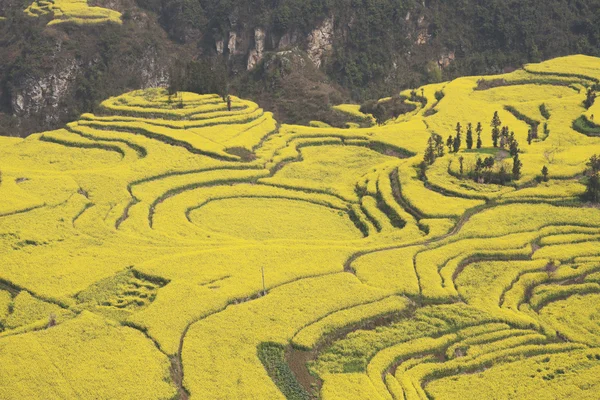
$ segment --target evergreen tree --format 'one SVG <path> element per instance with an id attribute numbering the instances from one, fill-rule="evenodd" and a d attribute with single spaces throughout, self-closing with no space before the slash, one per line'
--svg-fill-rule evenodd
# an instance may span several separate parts
<path id="1" fill-rule="evenodd" d="M 428 145 L 424 153 L 424 155 L 423 160 L 426 165 L 431 165 L 435 162 L 436 156 L 436 152 L 435 143 L 433 137 L 434 136 L 431 136 L 428 141 Z"/>
<path id="2" fill-rule="evenodd" d="M 466 145 L 468 150 L 472 149 L 473 145 L 473 128 L 471 123 L 468 123 L 466 133 Z"/>
<path id="3" fill-rule="evenodd" d="M 538 132 L 539 128 L 539 124 L 538 123 L 536 123 L 532 125 L 531 124 L 530 131 L 531 129 L 532 139 L 538 139 L 539 135 Z"/>
<path id="4" fill-rule="evenodd" d="M 509 141 L 510 143 L 510 153 L 512 157 L 516 156 L 519 152 L 519 148 L 518 143 L 514 138 L 514 136 L 512 136 Z"/>
<path id="5" fill-rule="evenodd" d="M 482 146 L 482 142 L 481 137 L 482 131 L 483 131 L 481 122 L 478 122 L 476 129 L 477 135 L 477 149 L 480 149 Z"/>
<path id="6" fill-rule="evenodd" d="M 513 157 L 513 166 L 512 170 L 513 178 L 514 180 L 518 180 L 520 178 L 521 174 L 522 162 L 520 161 L 518 153 Z"/>
<path id="7" fill-rule="evenodd" d="M 454 139 L 453 138 L 451 134 L 446 141 L 446 145 L 448 148 L 450 153 L 452 152 L 453 148 Z"/>
<path id="8" fill-rule="evenodd" d="M 500 137 L 499 146 L 503 151 L 508 143 L 509 134 L 509 130 L 508 126 L 502 127 Z"/>
<path id="9" fill-rule="evenodd" d="M 494 157 L 493 156 L 489 156 L 483 161 L 483 165 L 485 169 L 491 170 L 493 168 L 495 161 Z"/>
<path id="10" fill-rule="evenodd" d="M 477 182 L 480 182 L 482 177 L 482 173 L 484 168 L 484 163 L 480 157 L 478 157 L 476 161 L 475 168 L 474 180 Z"/>
<path id="11" fill-rule="evenodd" d="M 544 182 L 548 182 L 548 175 L 549 171 L 546 165 L 544 165 L 541 171 L 542 175 L 542 179 Z"/>
<path id="12" fill-rule="evenodd" d="M 481 158 L 479 156 L 476 161 L 475 170 L 475 172 L 481 172 L 483 169 L 484 168 L 484 164 Z"/>
<path id="13" fill-rule="evenodd" d="M 386 111 L 385 107 L 381 104 L 377 104 L 377 105 L 374 110 L 373 115 L 375 119 L 378 126 L 381 126 L 385 121 Z"/>
<path id="14" fill-rule="evenodd" d="M 439 157 L 443 157 L 445 152 L 445 149 L 442 137 L 439 135 L 435 133 L 431 135 L 435 138 L 434 139 L 436 151 L 436 156 Z"/>
<path id="15" fill-rule="evenodd" d="M 501 120 L 500 120 L 498 112 L 496 111 L 491 122 L 492 132 L 492 137 L 493 145 L 494 147 L 498 147 L 498 141 L 500 137 L 500 132 Z"/>
<path id="16" fill-rule="evenodd" d="M 461 142 L 460 136 L 456 136 L 454 139 L 453 144 L 453 152 L 456 153 L 458 152 L 460 148 Z"/>
<path id="17" fill-rule="evenodd" d="M 584 194 L 584 199 L 591 202 L 596 203 L 600 203 L 600 173 L 596 172 L 588 177 L 588 180 L 586 186 L 586 190 Z"/>
<path id="18" fill-rule="evenodd" d="M 461 137 L 462 127 L 460 123 L 461 122 L 457 123 L 456 130 L 457 134 L 453 142 L 453 150 L 455 153 L 459 151 L 461 144 Z"/>
<path id="19" fill-rule="evenodd" d="M 459 157 L 460 171 L 460 175 L 462 176 L 464 172 L 464 157 L 462 156 Z"/>
<path id="20" fill-rule="evenodd" d="M 585 173 L 589 173 L 592 174 L 600 172 L 600 155 L 593 155 L 586 164 L 588 168 Z"/>
<path id="21" fill-rule="evenodd" d="M 585 201 L 586 200 L 595 203 L 600 203 L 600 156 L 595 155 L 590 158 L 587 164 L 588 168 L 585 173 L 588 177 L 586 185 L 586 190 L 583 197 Z"/>

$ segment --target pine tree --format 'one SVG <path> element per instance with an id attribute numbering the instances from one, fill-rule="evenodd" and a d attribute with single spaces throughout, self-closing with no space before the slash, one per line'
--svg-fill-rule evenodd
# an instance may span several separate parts
<path id="1" fill-rule="evenodd" d="M 548 175 L 549 171 L 546 165 L 544 165 L 541 171 L 542 175 L 542 179 L 544 182 L 548 182 Z"/>
<path id="2" fill-rule="evenodd" d="M 491 122 L 492 132 L 492 137 L 493 145 L 494 147 L 498 147 L 498 142 L 500 135 L 500 128 L 501 124 L 502 124 L 497 111 L 496 111 Z"/>
<path id="3" fill-rule="evenodd" d="M 474 180 L 477 182 L 480 182 L 482 177 L 482 173 L 484 168 L 484 164 L 481 158 L 479 156 L 476 161 L 475 168 Z"/>
<path id="4" fill-rule="evenodd" d="M 450 153 L 452 152 L 453 148 L 454 139 L 453 138 L 451 134 L 446 141 L 446 145 L 448 148 Z"/>
<path id="5" fill-rule="evenodd" d="M 436 156 L 439 157 L 443 157 L 445 152 L 445 149 L 442 137 L 439 135 L 434 133 L 433 135 L 435 143 L 436 152 Z"/>
<path id="6" fill-rule="evenodd" d="M 466 133 L 466 145 L 468 150 L 472 149 L 473 145 L 473 128 L 471 123 L 468 123 Z"/>
<path id="7" fill-rule="evenodd" d="M 456 136 L 454 139 L 453 146 L 453 152 L 456 153 L 458 152 L 460 148 L 461 142 L 460 136 Z"/>
<path id="8" fill-rule="evenodd" d="M 457 135 L 456 136 L 454 139 L 453 146 L 453 150 L 455 153 L 459 151 L 461 144 L 461 137 L 462 127 L 460 123 L 461 122 L 458 122 L 456 128 Z"/>
<path id="9" fill-rule="evenodd" d="M 491 170 L 493 168 L 495 161 L 494 157 L 493 156 L 489 156 L 483 161 L 483 165 L 485 169 Z"/>
<path id="10" fill-rule="evenodd" d="M 482 146 L 482 142 L 481 137 L 482 131 L 483 131 L 481 122 L 478 122 L 476 129 L 477 135 L 477 149 L 480 149 Z"/>
<path id="11" fill-rule="evenodd" d="M 513 178 L 514 180 L 518 180 L 520 178 L 521 174 L 522 162 L 520 161 L 518 153 L 513 157 L 513 166 L 512 170 Z"/>
<path id="12" fill-rule="evenodd" d="M 428 145 L 424 153 L 424 157 L 423 160 L 426 165 L 430 165 L 434 163 L 436 158 L 436 153 L 435 142 L 433 138 L 433 136 L 431 136 L 428 141 Z"/>
<path id="13" fill-rule="evenodd" d="M 584 199 L 594 203 L 600 203 L 600 173 L 597 172 L 589 176 L 586 186 L 586 190 L 584 194 Z"/>
<path id="14" fill-rule="evenodd" d="M 373 113 L 373 117 L 374 117 L 378 126 L 380 126 L 385 122 L 386 116 L 386 111 L 385 107 L 381 104 L 377 104 Z"/>
<path id="15" fill-rule="evenodd" d="M 586 185 L 586 190 L 584 194 L 584 200 L 590 201 L 594 203 L 600 203 L 600 156 L 595 155 L 590 158 L 587 164 L 588 168 L 585 172 L 588 178 Z"/>
<path id="16" fill-rule="evenodd" d="M 514 139 L 514 135 L 509 138 L 510 148 L 510 153 L 512 157 L 513 157 L 519 153 L 519 147 L 518 142 Z"/>
<path id="17" fill-rule="evenodd" d="M 462 156 L 459 157 L 460 171 L 460 175 L 462 176 L 464 172 L 464 157 Z"/>

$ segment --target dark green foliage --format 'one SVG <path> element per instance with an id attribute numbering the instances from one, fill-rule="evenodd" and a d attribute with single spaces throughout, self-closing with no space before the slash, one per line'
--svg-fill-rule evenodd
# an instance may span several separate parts
<path id="1" fill-rule="evenodd" d="M 511 133 L 511 135 L 509 138 L 509 147 L 510 153 L 512 157 L 515 157 L 520 151 L 518 143 L 514 138 L 514 133 Z"/>
<path id="2" fill-rule="evenodd" d="M 521 174 L 522 162 L 520 161 L 518 153 L 514 155 L 513 160 L 513 166 L 512 171 L 513 179 L 517 180 L 520 178 Z"/>
<path id="3" fill-rule="evenodd" d="M 539 108 L 540 110 L 541 115 L 546 119 L 548 119 L 552 116 L 547 108 L 545 103 L 542 103 Z"/>
<path id="4" fill-rule="evenodd" d="M 587 110 L 588 109 L 594 104 L 596 95 L 595 90 L 594 92 L 593 88 L 589 88 L 587 91 L 586 95 L 586 99 L 584 101 L 584 106 Z"/>
<path id="5" fill-rule="evenodd" d="M 546 165 L 544 165 L 541 171 L 542 175 L 542 181 L 544 182 L 548 182 L 548 175 L 549 171 Z"/>
<path id="6" fill-rule="evenodd" d="M 501 124 L 502 124 L 497 111 L 496 111 L 491 122 L 492 132 L 492 139 L 493 145 L 494 147 L 498 147 L 498 141 L 500 137 L 500 128 Z"/>
<path id="7" fill-rule="evenodd" d="M 462 141 L 461 138 L 462 127 L 460 123 L 461 122 L 457 123 L 456 130 L 457 134 L 454 139 L 452 144 L 453 150 L 455 153 L 459 151 L 461 144 Z"/>
<path id="8" fill-rule="evenodd" d="M 595 203 L 600 203 L 600 155 L 595 155 L 590 158 L 587 164 L 587 168 L 585 174 L 587 177 L 586 190 L 583 196 L 584 200 L 589 201 Z"/>
<path id="9" fill-rule="evenodd" d="M 481 149 L 482 145 L 482 141 L 481 136 L 483 130 L 481 122 L 478 122 L 476 129 L 477 135 L 477 149 Z"/>
<path id="10" fill-rule="evenodd" d="M 201 94 L 210 94 L 215 93 L 221 95 L 224 99 L 228 91 L 227 75 L 226 68 L 218 63 L 212 63 L 208 61 L 191 61 L 186 63 L 176 62 L 171 69 L 168 90 L 170 95 L 173 95 L 180 91 L 193 92 Z"/>
<path id="11" fill-rule="evenodd" d="M 424 160 L 425 165 L 429 165 L 433 164 L 438 157 L 444 157 L 444 145 L 442 137 L 440 135 L 433 133 L 428 140 L 428 145 L 424 153 Z"/>
<path id="12" fill-rule="evenodd" d="M 538 139 L 538 129 L 540 122 L 531 118 L 520 112 L 515 108 L 511 106 L 505 106 L 504 109 L 510 112 L 518 119 L 530 125 L 530 132 L 532 139 Z"/>
<path id="13" fill-rule="evenodd" d="M 600 136 L 600 126 L 595 124 L 586 117 L 582 115 L 577 119 L 573 123 L 573 129 L 581 133 L 585 134 L 589 136 Z"/>
<path id="14" fill-rule="evenodd" d="M 489 156 L 484 159 L 478 157 L 474 168 L 466 173 L 467 177 L 479 183 L 503 185 L 510 182 L 513 178 L 513 177 L 507 170 L 503 162 L 496 166 L 495 158 L 493 156 Z"/>
<path id="15" fill-rule="evenodd" d="M 596 173 L 589 176 L 587 182 L 586 186 L 586 190 L 583 196 L 585 200 L 595 203 L 600 203 L 600 173 Z"/>
<path id="16" fill-rule="evenodd" d="M 288 400 L 309 400 L 310 396 L 298 382 L 285 359 L 285 349 L 281 344 L 269 342 L 259 344 L 257 350 L 258 356 L 269 375 L 277 386 Z"/>
<path id="17" fill-rule="evenodd" d="M 394 96 L 389 100 L 384 102 L 380 102 L 376 100 L 370 100 L 361 105 L 360 112 L 367 114 L 372 114 L 379 125 L 390 119 L 395 119 L 399 116 L 414 111 L 416 108 L 415 104 L 406 103 L 406 98 L 399 96 Z"/>
<path id="18" fill-rule="evenodd" d="M 468 123 L 467 125 L 466 136 L 466 144 L 468 150 L 472 149 L 473 145 L 473 130 L 472 123 Z"/>

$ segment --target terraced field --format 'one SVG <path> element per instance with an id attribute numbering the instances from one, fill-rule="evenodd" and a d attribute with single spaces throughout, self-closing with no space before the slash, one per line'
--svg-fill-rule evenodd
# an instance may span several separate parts
<path id="1" fill-rule="evenodd" d="M 312 127 L 281 125 L 255 103 L 233 97 L 232 110 L 219 96 L 182 93 L 170 98 L 163 89 L 137 91 L 106 100 L 95 115 L 87 114 L 60 130 L 32 135 L 26 139 L 0 138 L 0 399 L 44 398 L 163 399 L 525 399 L 533 394 L 544 399 L 597 399 L 600 382 L 600 209 L 581 202 L 587 159 L 600 152 L 600 138 L 577 129 L 581 117 L 594 126 L 591 112 L 583 106 L 587 88 L 600 80 L 600 59 L 574 56 L 531 65 L 505 76 L 464 78 L 416 89 L 416 110 L 376 127 L 339 129 L 316 123 Z M 493 146 L 490 124 L 495 111 L 520 145 L 521 175 L 503 185 L 470 178 L 479 157 L 491 157 L 496 166 L 511 168 L 509 150 Z M 438 154 L 430 165 L 420 166 L 428 144 L 455 134 L 456 123 L 482 125 L 481 147 Z M 337 109 L 356 114 L 357 107 L 343 105 Z M 548 181 L 539 178 L 544 165 L 548 171 Z"/>
<path id="2" fill-rule="evenodd" d="M 122 16 L 120 12 L 105 8 L 94 6 L 89 6 L 87 0 L 34 0 L 24 11 L 27 16 L 34 17 L 49 16 L 50 19 L 47 25 L 52 25 L 68 23 L 72 23 L 78 25 L 89 25 L 107 23 L 111 23 L 122 24 Z"/>

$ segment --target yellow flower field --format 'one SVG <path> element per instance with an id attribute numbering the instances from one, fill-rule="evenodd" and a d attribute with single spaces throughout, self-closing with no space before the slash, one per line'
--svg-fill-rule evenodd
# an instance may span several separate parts
<path id="1" fill-rule="evenodd" d="M 307 126 L 281 125 L 256 103 L 233 96 L 231 112 L 220 95 L 181 93 L 169 96 L 165 89 L 138 90 L 105 100 L 98 115 L 86 114 L 61 129 L 20 139 L 0 138 L 0 398 L 12 399 L 360 399 L 526 399 L 533 392 L 544 398 L 596 399 L 600 377 L 600 208 L 580 200 L 585 190 L 587 159 L 600 152 L 600 138 L 578 128 L 574 121 L 599 109 L 583 107 L 587 89 L 600 78 L 600 59 L 576 55 L 530 65 L 507 75 L 462 78 L 416 89 L 421 101 L 410 101 L 411 90 L 401 93 L 417 108 L 377 127 L 358 105 L 336 105 L 337 110 L 363 122 L 338 129 L 316 121 Z M 52 23 L 120 21 L 118 13 L 64 0 L 51 3 L 35 2 L 26 10 L 32 15 L 52 14 Z M 490 123 L 495 111 L 518 143 L 522 171 L 515 179 L 492 181 L 492 172 L 513 167 L 509 147 L 493 147 Z M 482 122 L 481 148 L 466 149 L 464 127 Z M 445 142 L 461 122 L 463 141 L 457 152 L 449 152 Z M 473 179 L 478 158 L 493 160 L 478 179 Z M 423 165 L 425 151 L 439 137 L 443 143 Z"/>

